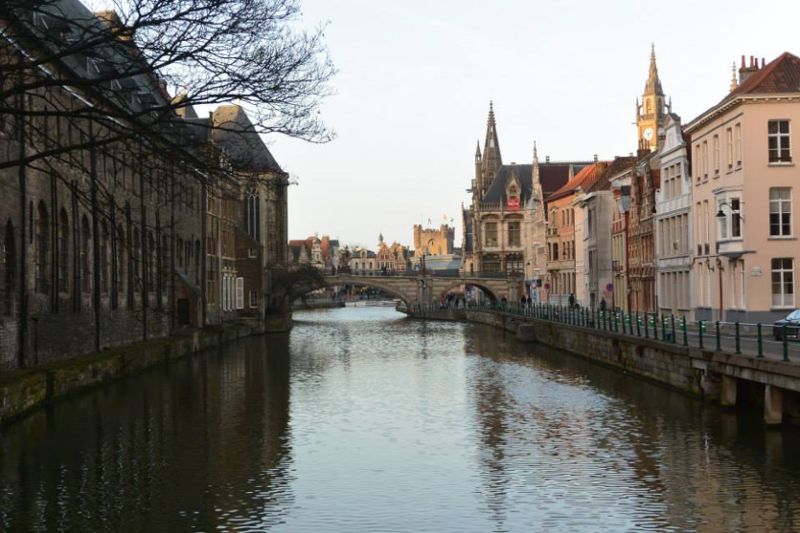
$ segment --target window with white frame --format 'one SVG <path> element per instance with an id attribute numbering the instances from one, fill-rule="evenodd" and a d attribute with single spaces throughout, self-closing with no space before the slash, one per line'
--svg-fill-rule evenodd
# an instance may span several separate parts
<path id="1" fill-rule="evenodd" d="M 733 136 L 731 128 L 727 128 L 726 133 L 726 153 L 727 167 L 730 171 L 733 167 L 733 161 L 734 157 L 733 148 Z"/>
<path id="2" fill-rule="evenodd" d="M 235 279 L 235 307 L 238 311 L 244 308 L 244 280 L 241 276 Z"/>
<path id="3" fill-rule="evenodd" d="M 791 188 L 787 187 L 779 187 L 777 188 L 770 188 L 769 196 L 770 204 L 770 236 L 778 236 L 783 237 L 792 235 L 791 204 Z"/>
<path id="4" fill-rule="evenodd" d="M 720 172 L 720 141 L 718 135 L 714 135 L 713 139 L 714 161 L 714 172 L 715 176 L 718 176 Z"/>
<path id="5" fill-rule="evenodd" d="M 702 171 L 701 173 L 702 166 L 701 163 L 701 149 L 698 143 L 695 147 L 694 161 L 696 162 L 695 166 L 695 175 L 697 183 L 700 183 Z"/>
<path id="6" fill-rule="evenodd" d="M 731 214 L 729 218 L 730 220 L 730 232 L 731 238 L 742 238 L 741 229 L 742 218 L 741 215 L 741 203 L 739 198 L 734 197 L 730 199 L 730 206 Z"/>
<path id="7" fill-rule="evenodd" d="M 772 273 L 772 307 L 790 308 L 794 308 L 794 302 L 793 263 L 793 258 L 776 258 L 771 260 Z"/>
<path id="8" fill-rule="evenodd" d="M 702 156 L 703 174 L 703 178 L 707 180 L 708 174 L 708 145 L 707 141 L 703 141 L 702 146 Z"/>
<path id="9" fill-rule="evenodd" d="M 769 163 L 783 163 L 792 161 L 791 153 L 790 130 L 790 120 L 770 120 L 768 123 L 768 141 Z"/>
<path id="10" fill-rule="evenodd" d="M 742 163 L 742 133 L 741 124 L 736 123 L 735 128 L 735 146 L 736 166 L 740 167 Z"/>
<path id="11" fill-rule="evenodd" d="M 718 240 L 724 240 L 728 239 L 728 220 L 732 217 L 727 216 L 725 217 L 718 218 L 718 227 L 719 231 Z M 718 199 L 718 210 L 723 211 L 726 207 L 724 199 Z"/>

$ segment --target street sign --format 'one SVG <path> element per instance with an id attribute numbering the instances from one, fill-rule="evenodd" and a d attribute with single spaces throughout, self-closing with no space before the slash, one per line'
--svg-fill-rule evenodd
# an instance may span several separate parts
<path id="1" fill-rule="evenodd" d="M 614 287 L 613 283 L 608 283 L 606 286 L 606 290 L 609 292 L 613 292 Z"/>

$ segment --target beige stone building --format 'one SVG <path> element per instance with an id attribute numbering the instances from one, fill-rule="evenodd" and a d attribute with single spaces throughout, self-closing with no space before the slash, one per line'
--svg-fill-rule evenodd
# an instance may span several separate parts
<path id="1" fill-rule="evenodd" d="M 423 228 L 422 225 L 414 225 L 414 246 L 415 254 L 418 258 L 424 255 L 435 255 L 437 256 L 454 254 L 454 241 L 455 229 L 446 224 L 442 224 L 439 229 L 427 228 Z"/>
<path id="2" fill-rule="evenodd" d="M 490 104 L 483 154 L 479 143 L 475 156 L 475 177 L 469 190 L 472 198 L 471 206 L 464 210 L 463 271 L 468 274 L 497 275 L 518 275 L 534 298 L 540 298 L 539 289 L 543 286 L 546 269 L 546 248 L 545 223 L 547 215 L 544 209 L 547 198 L 566 183 L 571 176 L 592 161 L 551 162 L 548 157 L 541 163 L 535 147 L 532 164 L 503 164 L 500 149 L 494 112 Z"/>
<path id="3" fill-rule="evenodd" d="M 785 52 L 767 64 L 751 57 L 748 66 L 743 57 L 738 79 L 732 80 L 730 93 L 718 103 L 691 121 L 684 130 L 690 135 L 692 155 L 695 290 L 693 305 L 696 319 L 757 322 L 770 322 L 797 307 L 794 278 L 800 253 L 793 203 L 799 176 L 794 149 L 800 141 L 800 57 Z"/>

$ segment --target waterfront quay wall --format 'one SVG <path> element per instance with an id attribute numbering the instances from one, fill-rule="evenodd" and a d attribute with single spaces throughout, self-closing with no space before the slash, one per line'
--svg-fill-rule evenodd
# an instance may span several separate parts
<path id="1" fill-rule="evenodd" d="M 559 323 L 511 313 L 478 309 L 447 310 L 412 313 L 413 317 L 440 320 L 460 320 L 492 326 L 514 334 L 520 341 L 537 342 L 561 350 L 678 390 L 698 398 L 718 403 L 727 408 L 763 408 L 765 423 L 778 424 L 784 421 L 800 424 L 800 365 L 773 359 L 759 358 L 669 343 L 571 324 Z"/>
<path id="2" fill-rule="evenodd" d="M 105 384 L 109 382 L 176 359 L 237 339 L 264 332 L 260 325 L 238 324 L 229 324 L 222 326 L 213 326 L 181 336 L 165 337 L 137 343 L 133 345 L 117 347 L 95 353 L 54 362 L 33 368 L 0 373 L 0 424 L 13 420 L 36 408 L 44 406 L 73 393 Z"/>

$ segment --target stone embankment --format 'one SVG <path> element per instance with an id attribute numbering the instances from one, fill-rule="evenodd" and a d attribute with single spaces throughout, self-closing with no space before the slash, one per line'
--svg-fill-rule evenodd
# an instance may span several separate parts
<path id="1" fill-rule="evenodd" d="M 342 301 L 322 300 L 309 300 L 305 302 L 299 300 L 292 303 L 292 310 L 305 310 L 322 309 L 341 308 L 346 306 L 346 302 Z"/>
<path id="2" fill-rule="evenodd" d="M 438 311 L 412 313 L 417 318 L 444 320 L 461 320 L 489 325 L 514 334 L 522 342 L 537 342 L 670 387 L 699 398 L 718 403 L 727 408 L 758 408 L 764 410 L 764 419 L 767 424 L 778 424 L 785 421 L 800 424 L 800 364 L 700 348 L 616 333 L 611 331 L 551 321 L 505 312 L 480 309 L 449 309 Z"/>
<path id="3" fill-rule="evenodd" d="M 44 406 L 67 395 L 134 374 L 148 368 L 244 337 L 261 332 L 248 325 L 212 326 L 185 336 L 161 338 L 142 342 L 133 345 L 112 348 L 101 352 L 60 361 L 34 368 L 0 373 L 0 424 L 15 419 L 38 407 Z"/>

